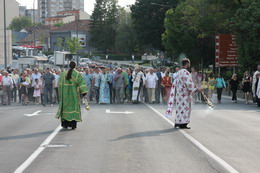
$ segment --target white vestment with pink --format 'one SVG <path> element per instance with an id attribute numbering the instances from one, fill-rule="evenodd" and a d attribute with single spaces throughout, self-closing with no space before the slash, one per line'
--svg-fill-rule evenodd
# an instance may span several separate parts
<path id="1" fill-rule="evenodd" d="M 171 93 L 166 112 L 166 117 L 172 117 L 173 109 L 175 106 L 176 108 L 176 115 L 175 124 L 179 125 L 184 124 L 188 124 L 190 121 L 191 112 L 192 94 L 197 91 L 197 87 L 193 83 L 191 74 L 185 69 L 182 69 L 178 71 L 176 79 L 174 81 L 173 86 L 171 90 Z M 175 99 L 176 97 L 176 105 L 174 105 Z"/>

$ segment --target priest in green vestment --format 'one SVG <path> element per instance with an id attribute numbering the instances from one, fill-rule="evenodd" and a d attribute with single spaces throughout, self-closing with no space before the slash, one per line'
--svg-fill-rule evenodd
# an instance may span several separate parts
<path id="1" fill-rule="evenodd" d="M 58 111 L 56 115 L 56 118 L 61 119 L 61 124 L 63 128 L 67 128 L 70 127 L 74 130 L 77 126 L 77 122 L 81 122 L 82 121 L 81 114 L 81 110 L 80 106 L 81 102 L 80 96 L 83 95 L 85 98 L 87 91 L 87 87 L 85 82 L 82 76 L 79 72 L 75 70 L 76 64 L 74 61 L 71 61 L 69 65 L 70 69 L 69 70 L 62 73 L 61 73 L 58 84 L 58 89 L 60 101 Z"/>

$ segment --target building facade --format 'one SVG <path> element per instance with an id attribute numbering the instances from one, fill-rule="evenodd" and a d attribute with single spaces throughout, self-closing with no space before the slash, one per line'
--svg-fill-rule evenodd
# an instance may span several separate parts
<path id="1" fill-rule="evenodd" d="M 78 38 L 80 44 L 82 49 L 80 50 L 83 51 L 88 52 L 92 50 L 92 48 L 89 43 L 90 43 L 90 32 L 89 34 L 91 20 L 78 20 L 80 21 L 75 21 L 65 25 L 56 29 L 53 29 L 50 33 L 50 47 L 51 51 L 61 51 L 58 45 L 58 39 L 61 38 L 62 40 L 61 47 L 62 45 L 62 51 L 67 50 L 66 44 L 66 40 L 69 39 Z"/>
<path id="2" fill-rule="evenodd" d="M 19 17 L 19 3 L 14 0 L 5 0 L 6 6 L 5 5 L 6 13 L 6 26 L 7 28 L 10 24 L 13 18 L 18 17 Z M 0 0 L 0 40 L 0 66 L 3 66 L 5 58 L 4 39 L 4 17 L 3 19 L 4 13 L 4 4 L 3 6 L 4 0 Z M 7 59 L 7 64 L 11 64 L 12 62 L 12 32 L 9 30 L 7 30 L 6 35 L 6 47 L 7 53 L 6 51 Z M 10 10 L 11 9 L 13 10 Z"/>
<path id="3" fill-rule="evenodd" d="M 37 9 L 27 9 L 26 6 L 19 6 L 19 17 L 25 16 L 31 19 L 32 22 L 38 23 L 40 22 L 39 17 L 39 13 Z"/>
<path id="4" fill-rule="evenodd" d="M 25 16 L 26 14 L 27 7 L 25 6 L 19 6 L 19 17 Z"/>
<path id="5" fill-rule="evenodd" d="M 68 11 L 63 11 L 57 12 L 57 16 L 51 17 L 45 19 L 45 25 L 50 25 L 52 26 L 58 23 L 64 23 L 64 24 L 72 22 L 78 20 L 90 20 L 90 15 L 87 13 L 83 11 L 79 10 L 70 10 Z"/>
<path id="6" fill-rule="evenodd" d="M 35 22 L 36 23 L 40 22 L 39 17 L 39 13 L 37 9 L 26 9 L 25 14 L 25 16 L 29 17 L 33 23 Z"/>
<path id="7" fill-rule="evenodd" d="M 41 21 L 44 22 L 46 18 L 53 17 L 54 17 L 58 14 L 56 13 L 60 11 L 77 10 L 81 10 L 84 11 L 84 0 L 38 0 L 38 2 L 39 16 Z"/>

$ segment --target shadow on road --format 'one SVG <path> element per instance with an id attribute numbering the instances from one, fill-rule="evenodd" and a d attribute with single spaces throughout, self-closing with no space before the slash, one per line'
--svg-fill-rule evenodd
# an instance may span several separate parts
<path id="1" fill-rule="evenodd" d="M 162 134 L 174 132 L 178 131 L 178 129 L 172 128 L 169 129 L 161 130 L 148 131 L 135 133 L 122 136 L 116 139 L 112 140 L 109 141 L 115 141 L 127 139 L 136 138 L 145 137 L 160 136 Z"/>
<path id="2" fill-rule="evenodd" d="M 41 136 L 46 135 L 48 135 L 52 133 L 54 131 L 46 131 L 44 132 L 34 133 L 22 135 L 13 136 L 1 137 L 0 136 L 0 141 L 7 140 L 12 140 L 21 139 L 32 138 Z"/>

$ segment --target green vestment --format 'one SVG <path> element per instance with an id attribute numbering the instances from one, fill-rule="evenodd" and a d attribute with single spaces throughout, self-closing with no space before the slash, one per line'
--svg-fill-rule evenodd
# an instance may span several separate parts
<path id="1" fill-rule="evenodd" d="M 56 118 L 61 118 L 61 120 L 82 122 L 81 116 L 80 103 L 81 105 L 80 96 L 82 94 L 87 93 L 87 87 L 85 82 L 82 76 L 78 71 L 74 70 L 73 70 L 71 79 L 68 81 L 66 78 L 68 71 L 61 73 L 58 84 L 58 89 L 60 101 L 58 111 L 56 115 Z"/>

